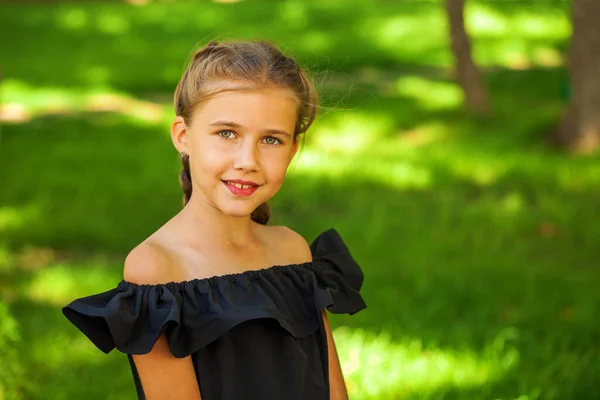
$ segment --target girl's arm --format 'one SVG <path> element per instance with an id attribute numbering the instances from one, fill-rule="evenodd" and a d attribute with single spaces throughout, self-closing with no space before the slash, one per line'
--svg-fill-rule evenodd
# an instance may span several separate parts
<path id="1" fill-rule="evenodd" d="M 177 358 L 172 355 L 165 334 L 162 334 L 159 338 L 150 352 L 142 355 L 132 355 L 147 400 L 202 400 L 191 356 L 183 358 Z M 129 253 L 125 261 L 124 270 L 124 279 L 129 282 L 137 284 L 156 284 L 168 282 L 173 278 L 170 273 L 172 261 L 166 251 L 155 245 L 144 244 L 137 247 Z"/>
<path id="2" fill-rule="evenodd" d="M 325 309 L 323 309 L 322 314 L 327 336 L 328 348 L 329 379 L 330 381 L 330 400 L 348 400 L 348 395 L 343 376 L 337 352 Z"/>
<path id="3" fill-rule="evenodd" d="M 190 356 L 183 358 L 177 358 L 172 355 L 164 333 L 158 340 L 152 350 L 148 354 L 140 355 L 132 355 L 142 384 L 142 386 L 147 400 L 178 400 L 182 399 L 191 400 L 201 400 L 201 397 L 192 361 Z"/>

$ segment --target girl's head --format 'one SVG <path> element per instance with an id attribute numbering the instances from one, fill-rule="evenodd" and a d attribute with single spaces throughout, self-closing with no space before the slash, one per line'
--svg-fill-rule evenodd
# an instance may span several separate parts
<path id="1" fill-rule="evenodd" d="M 241 217 L 249 215 L 256 222 L 266 225 L 271 215 L 266 202 L 277 193 L 283 182 L 287 168 L 297 150 L 299 137 L 310 127 L 316 115 L 316 91 L 305 73 L 294 60 L 283 55 L 275 46 L 265 42 L 211 42 L 196 52 L 176 88 L 174 100 L 176 115 L 171 127 L 171 137 L 176 148 L 186 154 L 182 156 L 183 168 L 180 179 L 184 193 L 184 205 L 191 199 L 192 191 L 205 203 L 229 215 Z M 250 189 L 235 187 L 234 180 L 253 182 Z"/>

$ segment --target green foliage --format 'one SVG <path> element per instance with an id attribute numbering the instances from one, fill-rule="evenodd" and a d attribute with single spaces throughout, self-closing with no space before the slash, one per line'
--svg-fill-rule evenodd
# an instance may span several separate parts
<path id="1" fill-rule="evenodd" d="M 0 400 L 16 400 L 21 398 L 20 393 L 21 385 L 24 381 L 23 373 L 17 353 L 17 346 L 20 336 L 17 322 L 11 315 L 5 302 L 0 302 L 0 364 L 3 366 L 0 369 Z"/>
<path id="2" fill-rule="evenodd" d="M 154 2 L 140 8 L 123 3 L 0 4 L 0 34 L 13 38 L 3 54 L 4 83 L 2 97 L 14 122 L 3 124 L 0 152 L 0 293 L 0 362 L 11 367 L 0 371 L 4 399 L 132 399 L 135 394 L 127 360 L 121 353 L 102 354 L 60 314 L 60 307 L 76 297 L 112 288 L 119 281 L 124 254 L 180 210 L 182 196 L 177 179 L 180 161 L 168 135 L 172 90 L 192 46 L 215 36 L 271 37 L 316 70 L 325 105 L 279 194 L 272 200 L 275 224 L 287 224 L 310 240 L 329 226 L 338 228 L 366 275 L 363 293 L 369 308 L 353 316 L 330 316 L 350 394 L 355 399 L 595 399 L 600 379 L 598 270 L 600 227 L 595 223 L 600 199 L 600 159 L 596 156 L 574 157 L 551 150 L 542 140 L 561 115 L 564 70 L 561 59 L 569 29 L 565 2 L 469 2 L 467 17 L 478 61 L 484 65 L 496 115 L 483 120 L 461 112 L 461 93 L 448 72 L 449 57 L 440 2 L 332 1 L 247 1 L 233 4 Z M 281 17 L 264 19 L 266 10 Z"/>

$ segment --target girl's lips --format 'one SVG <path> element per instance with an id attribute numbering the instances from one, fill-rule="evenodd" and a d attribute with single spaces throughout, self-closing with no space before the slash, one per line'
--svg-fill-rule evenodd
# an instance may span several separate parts
<path id="1" fill-rule="evenodd" d="M 230 190 L 231 193 L 237 196 L 249 196 L 255 192 L 258 188 L 260 186 L 252 186 L 244 188 L 243 189 L 238 187 L 227 181 L 222 181 L 226 187 Z"/>
<path id="2" fill-rule="evenodd" d="M 252 186 L 259 186 L 258 184 L 252 181 L 239 179 L 224 179 L 223 181 L 245 185 Z"/>

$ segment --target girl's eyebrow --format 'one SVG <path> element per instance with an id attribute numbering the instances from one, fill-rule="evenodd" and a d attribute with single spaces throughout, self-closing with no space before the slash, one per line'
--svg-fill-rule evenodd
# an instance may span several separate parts
<path id="1" fill-rule="evenodd" d="M 243 126 L 239 124 L 231 121 L 222 120 L 218 120 L 208 125 L 211 126 L 226 126 L 234 128 L 240 128 Z M 283 130 L 275 129 L 266 129 L 265 132 L 271 134 L 277 134 L 291 137 L 292 135 L 289 133 Z"/>

